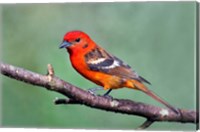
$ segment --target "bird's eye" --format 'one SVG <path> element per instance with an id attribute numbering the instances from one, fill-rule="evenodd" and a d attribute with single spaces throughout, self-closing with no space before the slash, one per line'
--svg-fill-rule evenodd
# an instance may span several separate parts
<path id="1" fill-rule="evenodd" d="M 76 38 L 78 39 L 75 39 L 76 42 L 80 42 L 80 38 Z"/>

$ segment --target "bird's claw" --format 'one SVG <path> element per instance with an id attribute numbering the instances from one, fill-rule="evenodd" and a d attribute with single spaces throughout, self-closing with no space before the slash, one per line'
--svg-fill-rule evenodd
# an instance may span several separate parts
<path id="1" fill-rule="evenodd" d="M 96 94 L 92 88 L 87 90 L 90 94 L 95 95 L 96 95 Z"/>
<path id="2" fill-rule="evenodd" d="M 96 87 L 98 88 L 91 88 L 87 90 L 88 92 L 94 95 L 96 95 L 95 91 L 102 90 L 104 88 L 100 87 Z"/>
<path id="3" fill-rule="evenodd" d="M 101 87 L 97 87 L 99 88 L 91 88 L 87 90 L 90 94 L 97 96 L 97 94 L 94 92 L 98 90 L 103 90 L 103 88 Z M 108 91 L 103 95 L 98 95 L 100 96 L 102 96 L 108 99 L 113 99 L 113 97 L 108 94 L 110 93 L 112 89 L 111 89 Z"/>
<path id="4" fill-rule="evenodd" d="M 102 96 L 105 97 L 105 98 L 113 100 L 113 97 L 109 95 L 105 94 Z"/>

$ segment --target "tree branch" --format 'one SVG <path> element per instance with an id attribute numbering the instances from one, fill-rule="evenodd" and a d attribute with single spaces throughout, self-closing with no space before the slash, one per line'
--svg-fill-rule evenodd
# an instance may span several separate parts
<path id="1" fill-rule="evenodd" d="M 8 64 L 2 63 L 1 62 L 0 67 L 1 73 L 8 77 L 28 83 L 34 85 L 41 86 L 41 88 L 45 88 L 52 91 L 57 92 L 69 98 L 70 99 L 57 99 L 54 104 L 82 104 L 88 106 L 92 108 L 100 109 L 112 112 L 115 112 L 124 114 L 135 115 L 143 117 L 147 119 L 148 120 L 139 127 L 142 129 L 149 127 L 153 122 L 160 121 L 178 122 L 183 123 L 195 123 L 195 124 L 199 122 L 199 113 L 195 111 L 191 110 L 179 109 L 180 113 L 181 114 L 176 114 L 171 110 L 166 108 L 162 108 L 151 105 L 146 104 L 125 99 L 114 99 L 108 98 L 101 96 L 96 96 L 73 85 L 60 79 L 54 75 L 54 71 L 52 66 L 48 64 L 48 75 L 43 75 L 26 70 L 22 68 L 16 67 Z"/>

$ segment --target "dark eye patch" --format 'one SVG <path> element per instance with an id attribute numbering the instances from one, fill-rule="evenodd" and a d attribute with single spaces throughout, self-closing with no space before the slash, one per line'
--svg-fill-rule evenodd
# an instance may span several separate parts
<path id="1" fill-rule="evenodd" d="M 81 42 L 79 41 L 82 39 L 78 38 L 74 40 L 77 42 Z"/>

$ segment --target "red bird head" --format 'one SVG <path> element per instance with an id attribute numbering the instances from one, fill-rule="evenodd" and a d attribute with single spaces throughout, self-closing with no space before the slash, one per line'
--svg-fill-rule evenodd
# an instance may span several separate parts
<path id="1" fill-rule="evenodd" d="M 70 53 L 74 52 L 75 51 L 80 51 L 78 52 L 86 51 L 86 48 L 90 46 L 91 48 L 92 44 L 91 41 L 92 43 L 92 41 L 89 36 L 85 33 L 81 31 L 75 30 L 77 31 L 73 31 L 67 32 L 64 36 L 63 41 L 59 48 L 66 48 L 69 52 Z"/>

